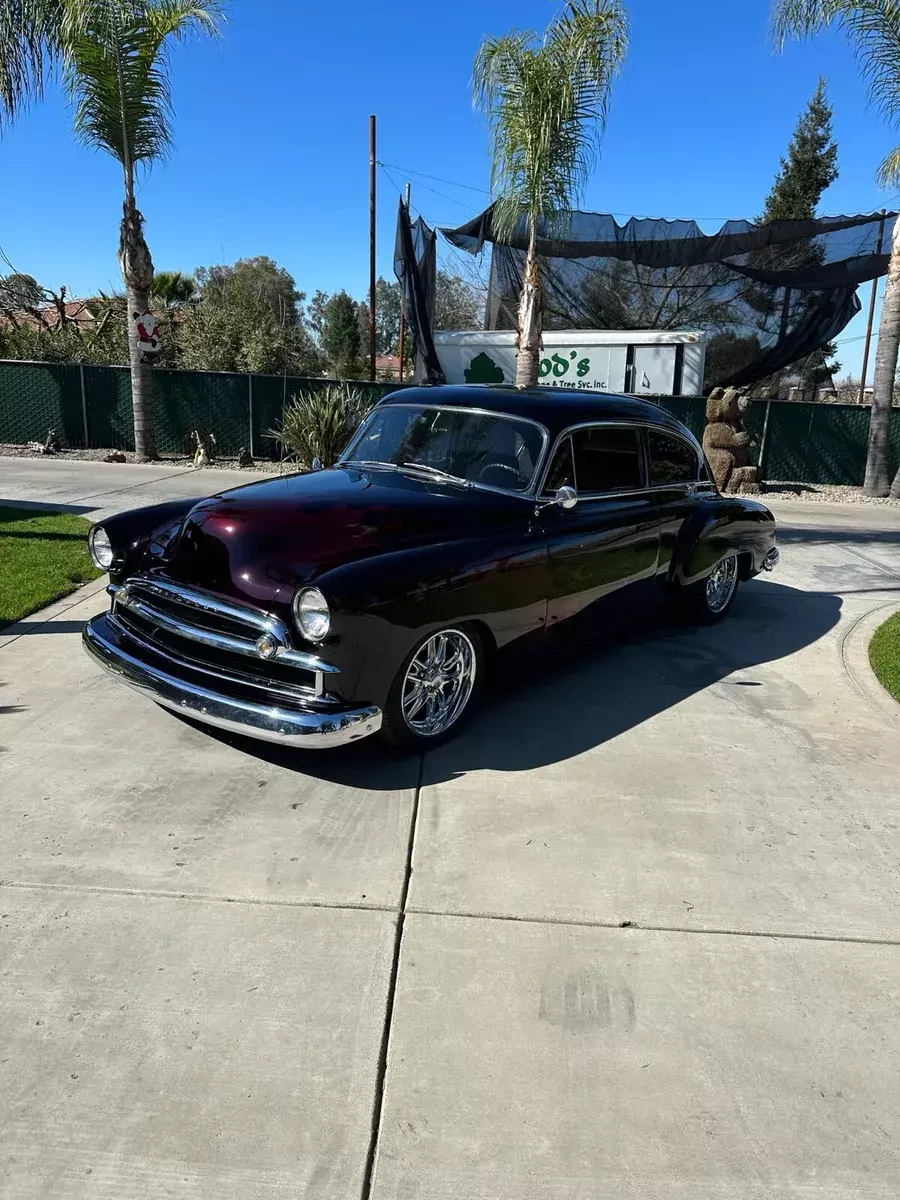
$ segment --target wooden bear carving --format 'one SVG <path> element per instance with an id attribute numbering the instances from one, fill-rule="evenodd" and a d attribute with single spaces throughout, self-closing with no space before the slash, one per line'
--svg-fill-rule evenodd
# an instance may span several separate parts
<path id="1" fill-rule="evenodd" d="M 702 444 L 720 492 L 760 493 L 758 468 L 750 464 L 749 448 L 753 442 L 743 426 L 743 417 L 750 403 L 737 389 L 720 387 L 713 390 L 707 400 L 706 413 L 707 424 L 703 435 Z"/>

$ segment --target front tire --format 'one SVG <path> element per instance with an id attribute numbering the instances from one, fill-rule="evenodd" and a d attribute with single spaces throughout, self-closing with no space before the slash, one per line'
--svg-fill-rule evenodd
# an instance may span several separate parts
<path id="1" fill-rule="evenodd" d="M 426 635 L 412 649 L 399 669 L 385 705 L 381 735 L 390 745 L 407 750 L 423 751 L 439 744 L 456 733 L 474 708 L 483 678 L 485 657 L 482 642 L 475 630 L 467 626 L 452 626 Z"/>
<path id="2" fill-rule="evenodd" d="M 727 616 L 736 598 L 740 574 L 738 556 L 730 553 L 718 562 L 709 576 L 691 585 L 677 587 L 677 598 L 679 607 L 684 617 L 693 623 L 712 624 L 719 622 Z"/>

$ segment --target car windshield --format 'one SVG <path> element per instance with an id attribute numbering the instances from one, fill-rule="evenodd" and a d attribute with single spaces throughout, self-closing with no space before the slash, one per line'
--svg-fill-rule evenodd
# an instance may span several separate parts
<path id="1" fill-rule="evenodd" d="M 342 457 L 341 464 L 354 463 L 449 477 L 457 481 L 524 493 L 531 484 L 539 461 L 544 441 L 542 431 L 534 424 L 501 414 L 426 406 L 388 405 L 376 409 L 362 426 Z"/>

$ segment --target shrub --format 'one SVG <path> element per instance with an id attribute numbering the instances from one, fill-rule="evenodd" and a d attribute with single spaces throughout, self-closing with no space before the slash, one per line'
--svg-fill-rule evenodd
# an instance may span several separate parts
<path id="1" fill-rule="evenodd" d="M 270 430 L 268 436 L 275 438 L 283 447 L 287 456 L 299 462 L 302 466 L 311 467 L 316 458 L 323 467 L 333 466 L 368 409 L 368 403 L 361 391 L 342 385 L 330 385 L 323 388 L 293 396 L 290 406 L 286 409 L 281 430 Z"/>

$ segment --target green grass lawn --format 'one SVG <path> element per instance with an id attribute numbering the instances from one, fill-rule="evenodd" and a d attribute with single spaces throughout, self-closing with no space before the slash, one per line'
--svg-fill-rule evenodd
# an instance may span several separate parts
<path id="1" fill-rule="evenodd" d="M 876 631 L 871 641 L 869 651 L 871 664 L 882 685 L 900 702 L 900 611 L 882 624 Z"/>
<path id="2" fill-rule="evenodd" d="M 0 506 L 0 627 L 24 617 L 74 590 L 78 585 L 97 578 L 100 573 L 93 566 L 87 548 L 87 538 L 90 522 L 76 515 Z"/>

